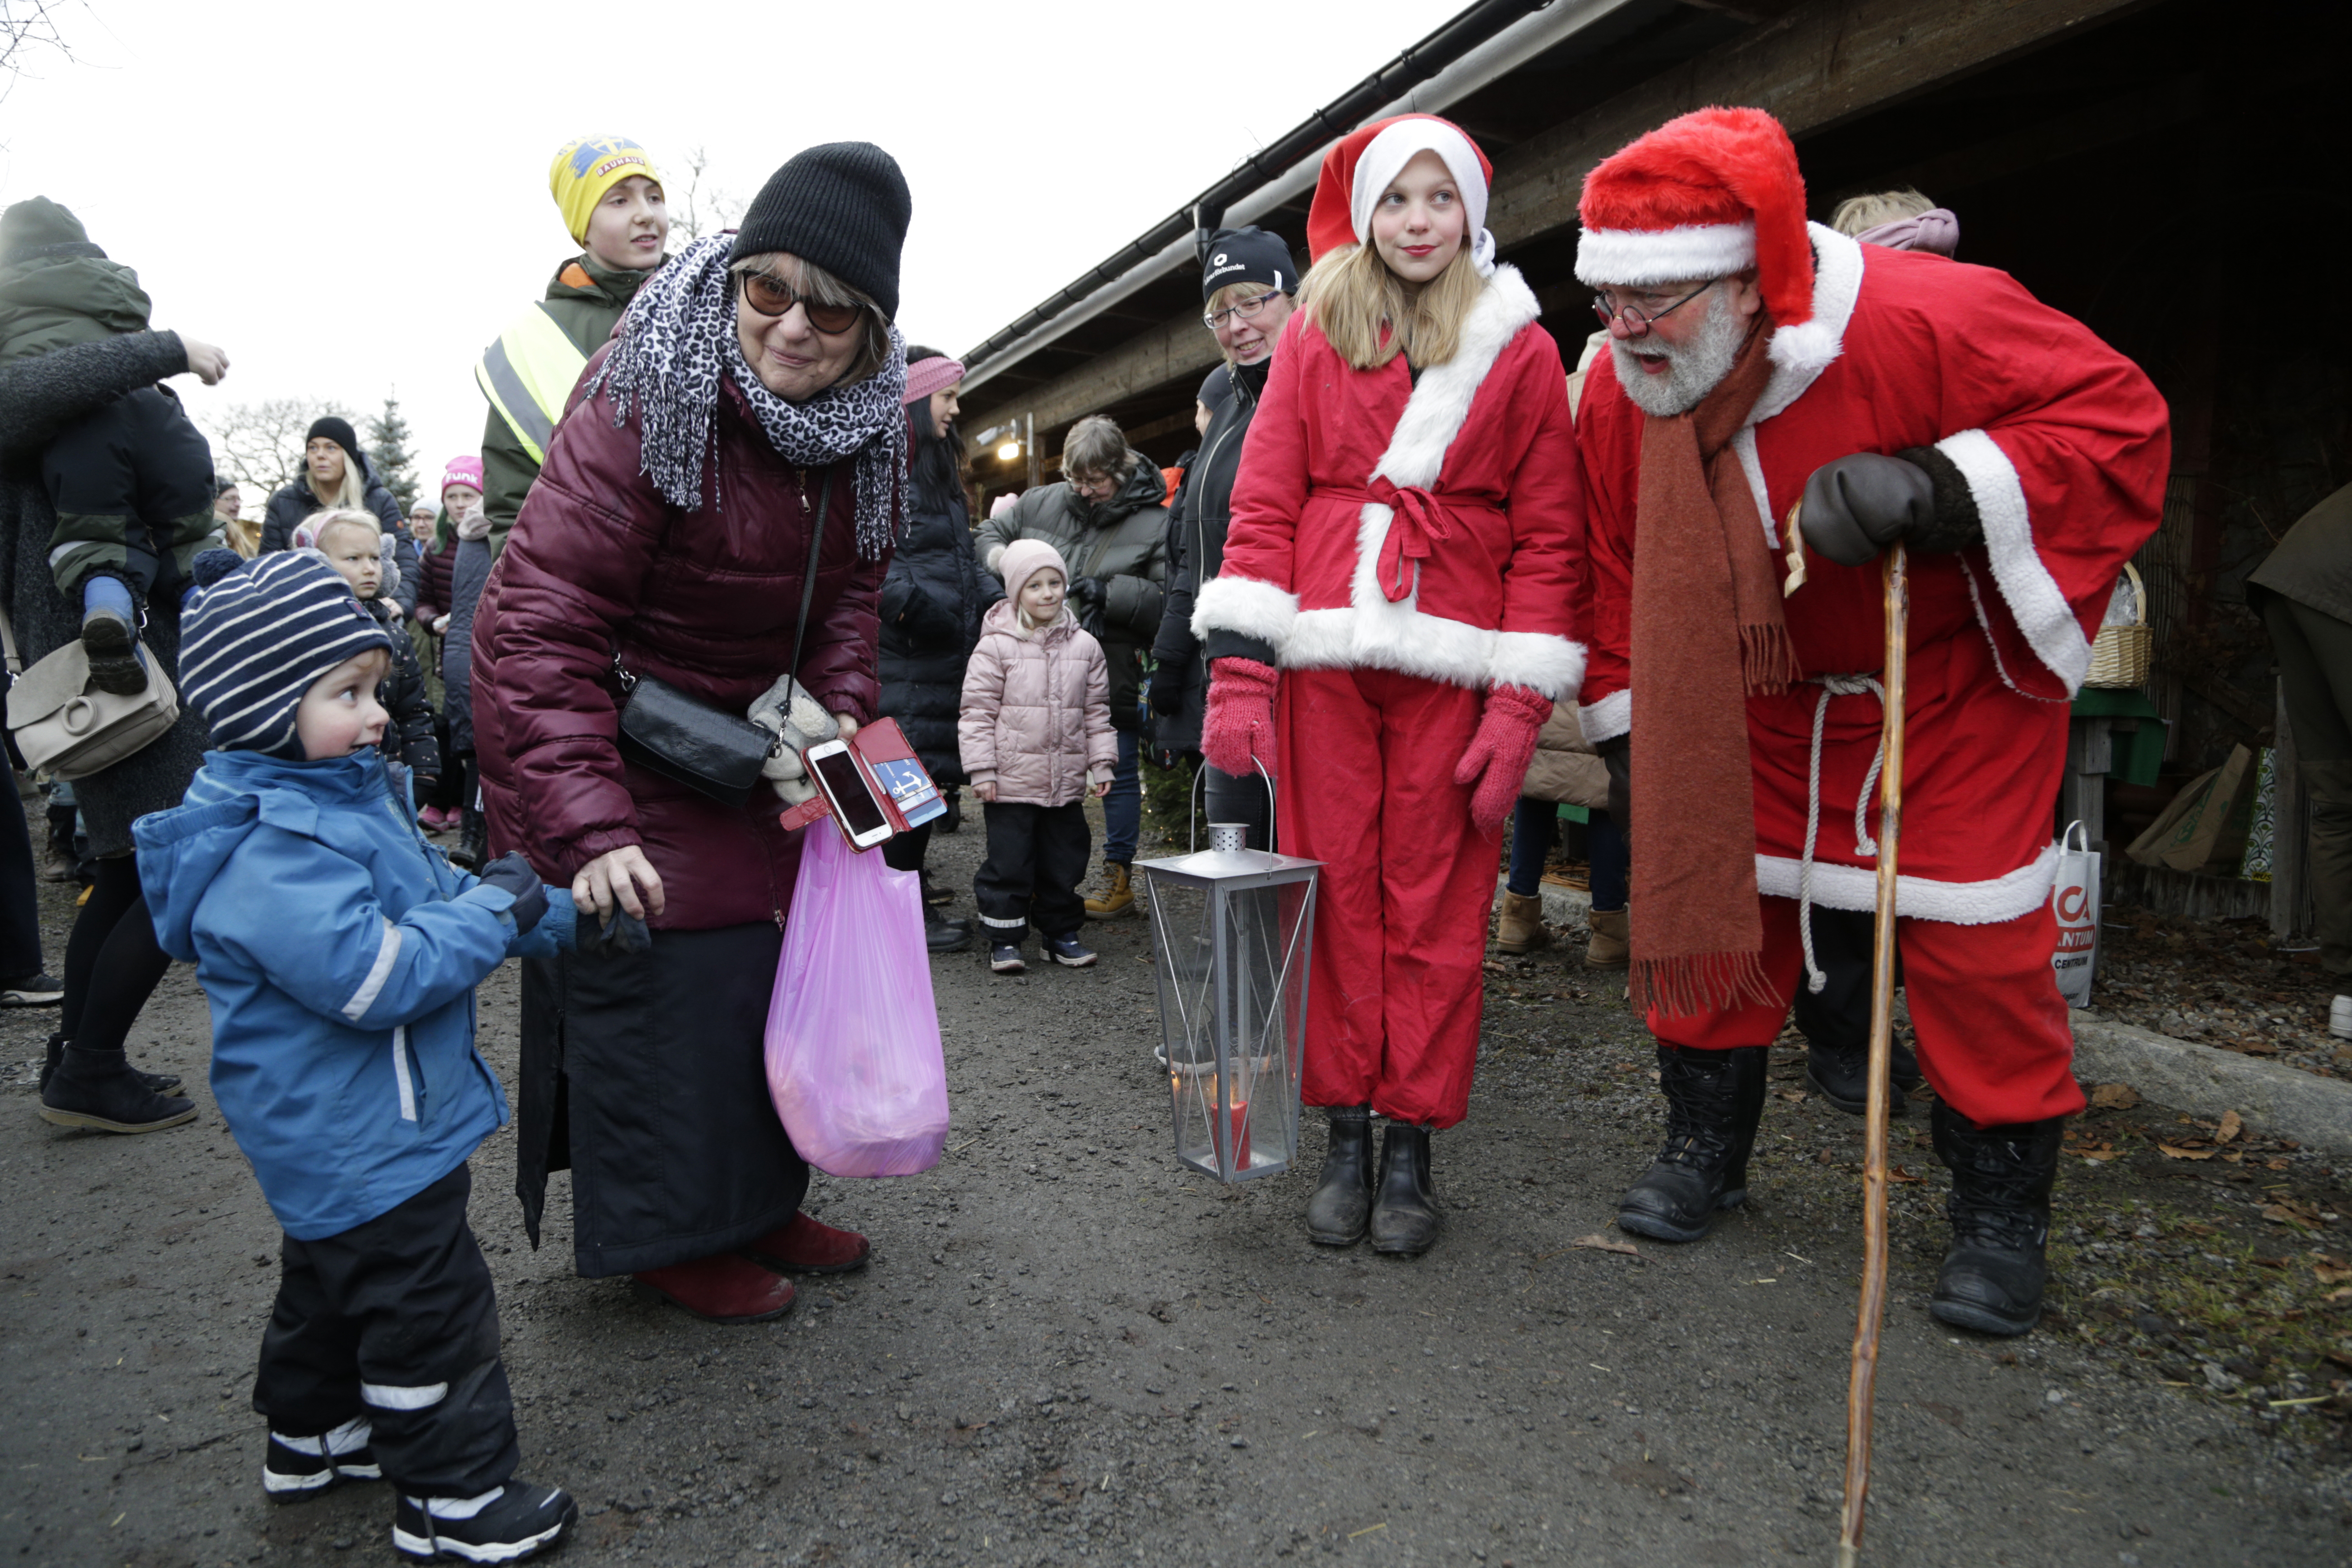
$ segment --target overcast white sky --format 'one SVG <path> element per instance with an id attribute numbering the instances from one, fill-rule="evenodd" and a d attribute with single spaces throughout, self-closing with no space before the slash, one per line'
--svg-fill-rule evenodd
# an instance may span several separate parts
<path id="1" fill-rule="evenodd" d="M 0 102 L 0 203 L 42 194 L 72 207 L 111 257 L 134 267 L 155 302 L 154 323 L 222 344 L 233 367 L 219 388 L 176 381 L 199 421 L 224 404 L 287 395 L 335 399 L 366 413 L 396 389 L 428 487 L 449 455 L 477 451 L 485 411 L 472 363 L 571 249 L 545 183 L 552 152 L 576 134 L 615 132 L 638 139 L 667 174 L 698 143 L 709 151 L 714 184 L 744 200 L 794 151 L 825 140 L 870 139 L 901 161 L 915 195 L 898 318 L 908 337 L 960 353 L 1069 280 L 1458 9 L 1464 0 L 1296 0 L 1274 11 L 1075 0 L 1000 0 L 985 5 L 865 0 L 830 5 L 570 0 L 561 5 L 434 0 L 372 6 L 261 0 L 67 0 L 61 17 L 77 58 L 40 58 Z"/>

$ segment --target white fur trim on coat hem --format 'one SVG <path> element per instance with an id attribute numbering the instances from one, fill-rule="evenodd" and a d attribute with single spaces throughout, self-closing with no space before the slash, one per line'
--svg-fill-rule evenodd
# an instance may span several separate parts
<path id="1" fill-rule="evenodd" d="M 1279 652 L 1290 636 L 1298 613 L 1298 595 L 1261 581 L 1241 577 L 1220 575 L 1203 585 L 1197 595 L 1191 627 L 1195 637 L 1204 639 L 1213 632 L 1222 631 L 1257 637 Z"/>
<path id="2" fill-rule="evenodd" d="M 2054 884 L 2059 848 L 2053 843 L 2026 865 L 2001 877 L 1977 882 L 1954 882 L 1898 874 L 1897 914 L 1964 926 L 2000 923 L 2024 916 L 2049 900 Z M 1873 869 L 1816 860 L 1812 868 L 1811 900 L 1817 906 L 1853 911 L 1875 910 L 1877 873 Z M 1766 896 L 1798 899 L 1802 866 L 1798 858 L 1759 854 L 1755 857 L 1759 890 Z"/>
<path id="3" fill-rule="evenodd" d="M 1579 716 L 1582 732 L 1589 744 L 1599 742 L 1630 733 L 1631 693 L 1628 689 L 1613 693 L 1594 703 L 1580 706 Z"/>
<path id="4" fill-rule="evenodd" d="M 2070 695 L 2079 688 L 2088 669 L 2092 648 L 2074 611 L 2038 552 L 2032 531 L 2028 503 L 2018 475 L 2009 458 L 1984 430 L 1968 430 L 1936 443 L 1967 480 L 1982 525 L 1985 546 L 2000 596 L 2037 657 L 2063 682 Z"/>
<path id="5" fill-rule="evenodd" d="M 1580 237 L 1576 264 L 1577 279 L 1591 286 L 1633 287 L 1717 278 L 1752 266 L 1756 258 L 1756 230 L 1752 222 L 1734 225 L 1691 225 L 1659 230 L 1585 229 Z"/>

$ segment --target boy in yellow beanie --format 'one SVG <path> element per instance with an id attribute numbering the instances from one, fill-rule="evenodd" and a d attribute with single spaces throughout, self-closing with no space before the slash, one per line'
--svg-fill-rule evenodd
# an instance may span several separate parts
<path id="1" fill-rule="evenodd" d="M 490 518 L 492 552 L 499 551 L 542 462 L 567 399 L 588 358 L 605 342 L 640 284 L 665 261 L 668 220 L 661 179 L 648 153 L 626 136 L 593 135 L 577 138 L 556 152 L 549 171 L 550 189 L 572 239 L 583 249 L 559 266 L 541 300 L 524 311 L 482 355 L 476 377 L 490 405 L 482 447 L 485 479 L 483 510 Z"/>

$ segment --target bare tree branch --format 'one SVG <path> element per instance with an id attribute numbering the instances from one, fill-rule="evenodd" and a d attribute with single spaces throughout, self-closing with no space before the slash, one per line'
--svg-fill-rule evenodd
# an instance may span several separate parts
<path id="1" fill-rule="evenodd" d="M 208 415 L 203 421 L 211 442 L 215 470 L 220 477 L 259 489 L 266 496 L 301 473 L 305 439 L 310 426 L 317 418 L 332 414 L 356 425 L 356 416 L 339 403 L 307 396 L 232 404 Z"/>
<path id="2" fill-rule="evenodd" d="M 746 204 L 716 184 L 705 186 L 710 160 L 705 147 L 698 144 L 688 151 L 683 163 L 688 176 L 683 193 L 672 189 L 665 194 L 670 196 L 669 213 L 673 236 L 679 241 L 689 241 L 725 230 L 738 222 Z"/>
<path id="3" fill-rule="evenodd" d="M 53 54 L 70 64 L 75 58 L 60 20 L 67 11 L 89 9 L 84 0 L 0 0 L 0 98 L 5 98 L 16 80 L 29 72 L 30 65 L 45 53 Z"/>

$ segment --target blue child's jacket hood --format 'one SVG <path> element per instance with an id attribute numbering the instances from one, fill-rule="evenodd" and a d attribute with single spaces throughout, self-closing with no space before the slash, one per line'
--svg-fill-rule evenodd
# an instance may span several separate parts
<path id="1" fill-rule="evenodd" d="M 381 1215 L 456 1168 L 508 1115 L 504 1093 L 474 1047 L 474 988 L 510 954 L 549 954 L 571 947 L 575 917 L 568 892 L 550 889 L 548 915 L 527 935 L 517 936 L 510 895 L 457 870 L 415 827 L 412 808 L 379 753 L 311 762 L 211 752 L 179 806 L 134 824 L 141 877 L 159 943 L 173 957 L 195 962 L 212 1009 L 214 1094 L 284 1228 L 300 1240 L 332 1235 Z"/>

